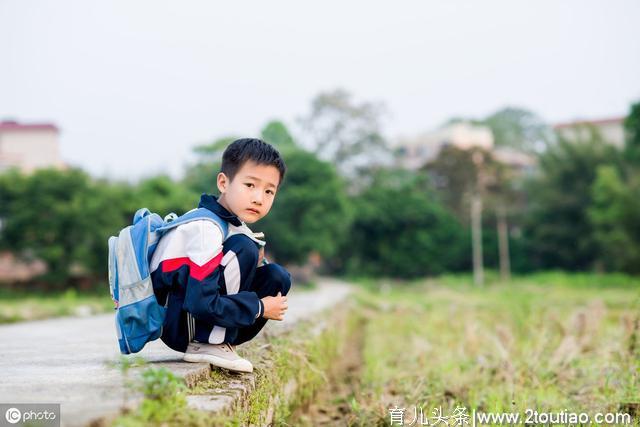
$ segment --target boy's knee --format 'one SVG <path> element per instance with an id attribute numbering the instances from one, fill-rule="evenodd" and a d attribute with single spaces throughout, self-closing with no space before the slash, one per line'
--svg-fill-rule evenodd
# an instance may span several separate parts
<path id="1" fill-rule="evenodd" d="M 291 278 L 290 274 L 286 269 L 281 266 L 277 264 L 268 264 L 261 267 L 267 269 L 267 278 L 268 282 L 275 286 L 283 295 L 287 295 L 291 287 Z"/>

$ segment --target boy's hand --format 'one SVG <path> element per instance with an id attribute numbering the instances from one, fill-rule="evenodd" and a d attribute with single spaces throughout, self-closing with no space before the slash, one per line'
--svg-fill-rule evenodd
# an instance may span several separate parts
<path id="1" fill-rule="evenodd" d="M 264 312 L 262 316 L 267 319 L 277 320 L 282 321 L 287 308 L 288 310 L 287 297 L 282 295 L 279 291 L 276 297 L 268 296 L 261 299 L 264 305 Z"/>

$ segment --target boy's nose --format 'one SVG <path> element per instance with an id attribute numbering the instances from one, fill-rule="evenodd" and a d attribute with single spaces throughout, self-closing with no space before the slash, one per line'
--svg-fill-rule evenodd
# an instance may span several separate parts
<path id="1" fill-rule="evenodd" d="M 262 202 L 262 193 L 260 192 L 256 192 L 258 193 L 254 193 L 253 199 L 253 203 L 260 204 L 261 206 Z"/>

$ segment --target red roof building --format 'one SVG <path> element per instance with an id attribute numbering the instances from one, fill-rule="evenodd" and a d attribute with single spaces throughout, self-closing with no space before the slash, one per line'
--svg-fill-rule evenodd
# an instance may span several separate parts
<path id="1" fill-rule="evenodd" d="M 59 155 L 59 129 L 54 124 L 44 123 L 21 124 L 15 121 L 1 121 L 0 126 L 0 171 L 16 168 L 25 173 L 29 173 L 36 169 L 49 167 L 60 168 L 65 167 Z"/>
<path id="2" fill-rule="evenodd" d="M 602 137 L 604 141 L 620 148 L 624 147 L 625 141 L 624 124 L 624 117 L 617 117 L 613 118 L 592 120 L 580 120 L 553 125 L 554 130 L 562 137 L 571 141 L 590 138 L 592 132 L 594 131 Z"/>

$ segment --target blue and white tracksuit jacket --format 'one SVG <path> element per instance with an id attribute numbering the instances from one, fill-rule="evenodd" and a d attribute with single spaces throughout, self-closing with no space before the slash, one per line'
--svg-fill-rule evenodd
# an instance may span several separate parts
<path id="1" fill-rule="evenodd" d="M 240 344 L 253 338 L 267 322 L 262 316 L 264 308 L 261 298 L 266 296 L 287 295 L 291 285 L 290 275 L 284 268 L 276 264 L 265 264 L 257 268 L 259 243 L 245 224 L 219 204 L 215 196 L 203 194 L 199 206 L 210 210 L 229 223 L 228 238 L 223 243 L 223 235 L 217 224 L 206 220 L 198 220 L 183 224 L 168 232 L 160 241 L 151 261 L 151 276 L 155 295 L 159 303 L 167 307 L 166 317 L 161 338 L 169 347 L 184 353 L 190 341 L 215 344 L 223 343 Z"/>

